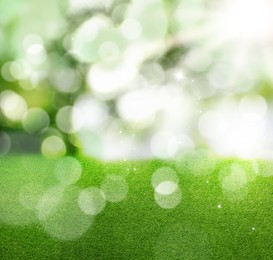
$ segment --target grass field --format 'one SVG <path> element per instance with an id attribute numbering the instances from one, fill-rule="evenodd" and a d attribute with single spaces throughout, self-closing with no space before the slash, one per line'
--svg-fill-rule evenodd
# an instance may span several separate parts
<path id="1" fill-rule="evenodd" d="M 223 159 L 203 154 L 192 154 L 192 155 L 172 161 L 153 160 L 136 162 L 113 162 L 105 163 L 93 159 L 81 157 L 48 160 L 38 155 L 18 156 L 8 156 L 0 159 L 0 219 L 1 223 L 0 246 L 0 259 L 273 259 L 273 163 L 258 161 L 246 161 L 235 159 Z"/>

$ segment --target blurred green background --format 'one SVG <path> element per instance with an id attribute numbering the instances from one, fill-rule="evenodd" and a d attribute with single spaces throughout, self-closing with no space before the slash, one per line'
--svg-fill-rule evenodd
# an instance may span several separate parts
<path id="1" fill-rule="evenodd" d="M 205 146 L 222 156 L 228 156 L 272 158 L 273 141 L 271 136 L 273 59 L 271 43 L 273 38 L 272 5 L 269 1 L 252 1 L 159 0 L 143 1 L 109 0 L 105 1 L 71 0 L 56 1 L 28 0 L 12 1 L 0 0 L 0 127 L 0 155 L 11 153 L 42 153 L 45 157 L 55 158 L 67 154 L 79 153 L 106 160 L 129 159 L 140 159 L 152 157 L 171 158 L 186 151 Z"/>
<path id="2" fill-rule="evenodd" d="M 272 255 L 272 161 L 256 160 L 256 158 L 273 159 L 272 119 L 273 33 L 273 2 L 268 0 L 69 0 L 0 0 L 0 217 L 1 221 L 0 244 L 0 259 L 34 258 L 65 259 L 182 259 L 269 259 Z M 100 159 L 113 161 L 106 163 Z"/>

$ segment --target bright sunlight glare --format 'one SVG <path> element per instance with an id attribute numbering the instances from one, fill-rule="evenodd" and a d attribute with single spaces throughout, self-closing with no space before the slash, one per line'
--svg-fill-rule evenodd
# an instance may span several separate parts
<path id="1" fill-rule="evenodd" d="M 273 34 L 273 5 L 272 1 L 268 0 L 228 0 L 223 4 L 221 12 L 219 12 L 219 24 L 222 30 L 221 31 L 229 38 L 236 41 L 243 42 L 247 42 L 251 44 L 267 43 L 272 38 Z"/>

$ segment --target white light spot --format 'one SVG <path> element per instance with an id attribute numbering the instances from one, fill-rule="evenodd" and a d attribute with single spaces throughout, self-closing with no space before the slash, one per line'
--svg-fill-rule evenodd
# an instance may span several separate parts
<path id="1" fill-rule="evenodd" d="M 178 206 L 181 201 L 182 197 L 182 193 L 181 193 L 180 189 L 176 189 L 175 191 L 168 195 L 161 194 L 156 192 L 154 193 L 154 197 L 156 202 L 161 208 L 168 209 L 172 209 Z"/>
<path id="2" fill-rule="evenodd" d="M 133 91 L 135 92 L 130 92 L 120 97 L 117 104 L 118 112 L 121 117 L 122 118 L 136 127 L 140 127 L 140 128 L 149 126 L 153 123 L 156 111 L 156 106 L 154 98 L 152 94 L 146 91 Z"/>
<path id="3" fill-rule="evenodd" d="M 101 185 L 101 189 L 105 195 L 107 201 L 114 202 L 120 202 L 126 198 L 129 188 L 127 183 L 125 179 L 121 176 L 113 175 L 108 175 L 104 180 Z"/>
<path id="4" fill-rule="evenodd" d="M 66 153 L 66 146 L 64 142 L 60 137 L 56 136 L 53 135 L 48 137 L 42 142 L 41 149 L 42 154 L 47 158 L 56 158 L 64 156 Z"/>
<path id="5" fill-rule="evenodd" d="M 121 90 L 126 88 L 132 84 L 137 72 L 136 67 L 131 64 L 122 63 L 113 65 L 107 64 L 97 63 L 92 66 L 88 74 L 87 79 L 89 85 L 94 92 L 100 97 L 106 99 L 112 98 L 116 96 Z"/>
<path id="6" fill-rule="evenodd" d="M 156 188 L 155 191 L 160 194 L 165 195 L 169 195 L 176 191 L 178 187 L 178 184 L 172 181 L 165 181 L 161 182 Z"/>
<path id="7" fill-rule="evenodd" d="M 9 120 L 14 121 L 21 121 L 23 116 L 27 109 L 27 105 L 24 99 L 19 95 L 12 91 L 8 90 L 1 92 L 0 99 L 0 107 L 3 113 Z"/>
<path id="8" fill-rule="evenodd" d="M 34 34 L 30 34 L 26 36 L 23 40 L 23 47 L 26 51 L 30 46 L 37 44 L 38 45 L 42 45 L 43 43 L 42 38 L 38 35 Z"/>
<path id="9" fill-rule="evenodd" d="M 216 105 L 214 111 L 205 113 L 199 120 L 199 129 L 201 134 L 206 138 L 208 143 L 213 150 L 218 153 L 225 156 L 237 156 L 245 158 L 255 158 L 260 151 L 265 149 L 266 145 L 265 137 L 267 124 L 264 116 L 266 112 L 266 104 L 262 98 L 256 96 L 255 98 L 251 97 L 243 98 L 239 105 L 234 98 L 224 98 Z M 253 104 L 253 108 L 250 108 L 250 104 Z"/>
<path id="10" fill-rule="evenodd" d="M 61 201 L 63 197 L 64 189 L 61 187 L 53 187 L 46 191 L 39 200 L 37 207 L 37 215 L 40 220 L 44 220 L 54 213 L 57 209 L 57 208 Z"/>
<path id="11" fill-rule="evenodd" d="M 77 119 L 78 114 L 73 114 L 73 120 L 74 124 L 84 124 L 82 126 L 90 130 L 98 130 L 107 119 L 108 117 L 108 107 L 102 102 L 90 96 L 84 95 L 86 96 L 82 96 L 75 102 L 75 107 L 77 107 L 80 112 L 81 116 L 80 118 L 80 122 L 78 123 L 78 117 Z"/>
<path id="12" fill-rule="evenodd" d="M 79 27 L 75 33 L 74 41 L 71 41 L 72 49 L 72 53 L 78 61 L 83 62 L 94 62 L 98 57 L 98 43 L 99 45 L 98 39 L 99 34 L 102 33 L 110 27 L 110 21 L 106 18 L 102 16 L 98 15 L 99 16 L 94 16 L 90 19 L 86 21 Z"/>
<path id="13" fill-rule="evenodd" d="M 176 173 L 172 168 L 168 167 L 165 166 L 158 169 L 154 172 L 152 177 L 151 182 L 152 185 L 155 190 L 159 189 L 160 190 L 165 189 L 165 188 L 170 190 L 175 188 L 175 183 L 176 185 L 180 182 Z"/>
<path id="14" fill-rule="evenodd" d="M 56 116 L 56 123 L 59 129 L 65 133 L 73 133 L 78 131 L 82 126 L 82 117 L 81 112 L 77 107 L 69 106 L 65 106 L 59 110 Z M 73 122 L 73 118 L 75 121 L 77 122 Z"/>
<path id="15" fill-rule="evenodd" d="M 104 195 L 100 189 L 95 187 L 92 187 L 85 189 L 80 192 L 79 199 L 78 201 L 80 209 L 86 214 L 89 215 L 96 215 L 98 214 L 105 208 L 106 204 L 105 196 Z"/>
<path id="16" fill-rule="evenodd" d="M 80 179 L 82 170 L 81 164 L 74 158 L 72 157 L 66 157 L 59 159 L 57 162 L 54 170 L 56 177 L 60 183 L 60 184 L 64 185 L 64 186 L 73 184 L 77 182 Z"/>
<path id="17" fill-rule="evenodd" d="M 270 40 L 272 36 L 273 14 L 273 6 L 271 0 L 229 0 L 224 2 L 224 4 L 218 12 L 218 21 L 215 21 L 219 27 L 219 31 L 225 35 L 223 37 L 233 40 L 245 43 L 262 43 L 266 42 Z"/>
<path id="18" fill-rule="evenodd" d="M 27 53 L 30 55 L 36 55 L 40 53 L 43 49 L 43 46 L 40 44 L 34 44 L 30 46 L 29 46 L 27 50 Z"/>
<path id="19" fill-rule="evenodd" d="M 46 59 L 47 56 L 46 51 L 43 45 L 41 44 L 33 44 L 29 46 L 26 51 L 28 60 L 31 64 L 35 64 L 35 65 L 43 63 Z"/>

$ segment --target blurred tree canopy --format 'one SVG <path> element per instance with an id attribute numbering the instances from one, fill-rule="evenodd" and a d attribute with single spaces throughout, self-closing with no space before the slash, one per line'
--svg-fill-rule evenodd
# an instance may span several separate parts
<path id="1" fill-rule="evenodd" d="M 3 133 L 26 133 L 29 139 L 27 146 L 34 147 L 28 151 L 37 151 L 41 149 L 45 156 L 53 157 L 80 151 L 88 155 L 109 159 L 132 157 L 146 157 L 152 154 L 161 158 L 168 158 L 182 151 L 196 147 L 210 145 L 198 123 L 203 112 L 214 107 L 217 102 L 231 96 L 239 102 L 248 93 L 259 95 L 263 100 L 252 100 L 259 108 L 264 101 L 272 99 L 271 72 L 272 66 L 267 55 L 272 53 L 267 44 L 268 39 L 255 41 L 265 36 L 259 32 L 254 35 L 248 34 L 241 38 L 234 28 L 230 31 L 217 14 L 222 7 L 217 1 L 193 0 L 175 0 L 171 1 L 155 0 L 145 1 L 109 0 L 105 1 L 71 0 L 62 1 L 22 0 L 14 1 L 0 0 L 0 124 L 2 129 L 2 140 L 6 140 Z M 26 136 L 14 137 L 14 143 Z M 53 143 L 64 142 L 59 148 Z M 48 138 L 57 137 L 52 144 Z M 14 145 L 14 151 L 19 150 L 19 146 Z"/>

